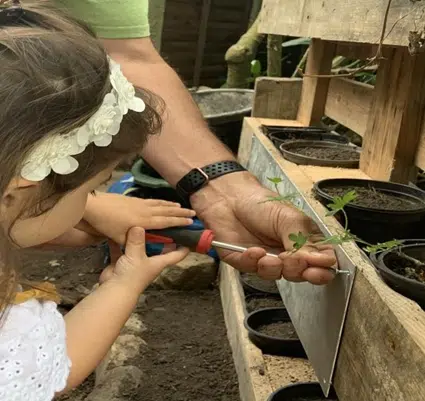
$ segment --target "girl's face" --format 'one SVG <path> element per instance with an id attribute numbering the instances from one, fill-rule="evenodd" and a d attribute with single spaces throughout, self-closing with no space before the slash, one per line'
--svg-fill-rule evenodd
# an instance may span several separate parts
<path id="1" fill-rule="evenodd" d="M 4 197 L 1 207 L 3 216 L 11 220 L 6 223 L 9 228 L 11 223 L 10 235 L 16 245 L 22 248 L 32 247 L 47 243 L 51 241 L 70 230 L 82 220 L 84 213 L 88 195 L 111 177 L 114 166 L 103 171 L 93 178 L 75 190 L 65 195 L 43 214 L 33 217 L 26 217 L 24 212 L 23 216 L 15 221 L 13 216 L 20 215 L 19 205 L 25 204 L 24 193 L 29 193 L 23 189 L 30 189 L 40 184 L 20 179 L 18 179 L 9 185 L 10 188 Z"/>

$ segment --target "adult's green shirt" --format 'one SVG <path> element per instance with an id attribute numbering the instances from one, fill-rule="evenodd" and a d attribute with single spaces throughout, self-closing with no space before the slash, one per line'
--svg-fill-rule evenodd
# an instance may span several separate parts
<path id="1" fill-rule="evenodd" d="M 56 4 L 68 10 L 76 17 L 86 22 L 96 32 L 97 36 L 107 39 L 122 39 L 148 37 L 150 33 L 148 17 L 148 0 L 51 0 Z"/>

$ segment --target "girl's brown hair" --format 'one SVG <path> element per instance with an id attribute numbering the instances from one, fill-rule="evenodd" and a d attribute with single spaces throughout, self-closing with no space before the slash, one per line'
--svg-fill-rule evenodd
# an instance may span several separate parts
<path id="1" fill-rule="evenodd" d="M 23 10 L 28 13 L 21 18 L 4 22 L 0 26 L 0 196 L 4 194 L 8 185 L 14 177 L 18 176 L 23 162 L 36 143 L 47 136 L 65 134 L 82 125 L 98 110 L 105 96 L 112 89 L 109 77 L 109 65 L 106 52 L 89 27 L 39 0 L 23 2 Z M 161 127 L 160 111 L 162 104 L 159 99 L 145 91 L 137 89 L 137 94 L 147 103 L 144 113 L 129 111 L 122 121 L 120 132 L 115 136 L 111 145 L 103 148 L 91 145 L 81 154 L 76 157 L 80 166 L 73 174 L 63 176 L 52 173 L 42 182 L 42 198 L 64 194 L 77 188 L 113 163 L 141 149 L 150 135 L 159 131 Z M 9 259 L 11 245 L 7 233 L 1 233 L 0 250 L 1 259 L 0 282 L 0 307 L 5 305 L 16 287 L 16 282 L 13 264 Z M 37 204 L 43 199 L 36 199 Z"/>

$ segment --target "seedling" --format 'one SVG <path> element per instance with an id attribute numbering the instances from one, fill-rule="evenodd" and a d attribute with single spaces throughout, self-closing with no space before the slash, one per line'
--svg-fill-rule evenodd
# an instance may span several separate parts
<path id="1" fill-rule="evenodd" d="M 327 205 L 329 210 L 326 215 L 331 216 L 341 213 L 344 218 L 344 226 L 342 231 L 337 234 L 327 237 L 323 240 L 315 243 L 315 245 L 323 245 L 325 244 L 340 245 L 347 242 L 354 241 L 366 245 L 365 250 L 370 253 L 377 253 L 393 249 L 398 247 L 403 243 L 399 240 L 393 240 L 376 244 L 371 244 L 357 237 L 356 235 L 352 234 L 348 228 L 348 217 L 344 208 L 357 198 L 357 193 L 353 190 L 346 193 L 342 196 L 336 196 L 332 198 L 332 202 Z M 289 234 L 288 238 L 293 242 L 293 252 L 297 252 L 304 246 L 307 244 L 312 235 L 300 232 Z M 279 189 L 279 185 L 283 180 L 279 178 L 268 178 L 269 181 L 273 183 L 278 196 L 274 197 L 269 197 L 265 202 L 271 201 L 290 202 L 298 196 L 295 194 L 282 195 Z"/>

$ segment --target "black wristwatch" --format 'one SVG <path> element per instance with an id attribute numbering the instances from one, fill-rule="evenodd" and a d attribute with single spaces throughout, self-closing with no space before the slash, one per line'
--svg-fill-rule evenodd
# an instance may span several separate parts
<path id="1" fill-rule="evenodd" d="M 214 179 L 230 173 L 246 171 L 247 170 L 235 161 L 220 161 L 201 168 L 197 168 L 193 169 L 182 178 L 176 185 L 176 189 L 179 195 L 185 200 L 189 201 L 190 196 L 208 184 L 208 182 Z"/>

